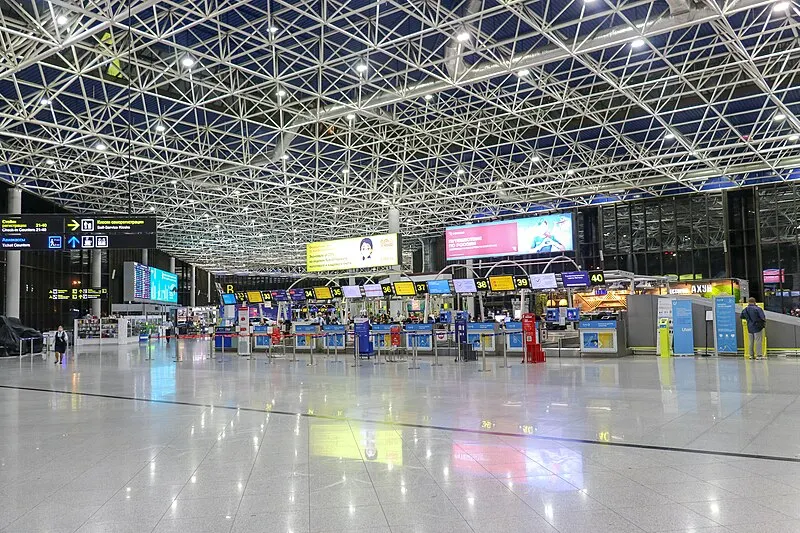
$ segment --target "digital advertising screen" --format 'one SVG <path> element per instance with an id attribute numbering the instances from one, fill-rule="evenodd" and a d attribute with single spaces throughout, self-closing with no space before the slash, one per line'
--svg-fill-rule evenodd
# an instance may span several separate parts
<path id="1" fill-rule="evenodd" d="M 332 290 L 328 287 L 314 287 L 313 289 L 314 297 L 317 299 L 332 299 L 333 297 Z"/>
<path id="2" fill-rule="evenodd" d="M 399 234 L 391 233 L 349 238 L 330 241 L 314 242 L 306 244 L 306 267 L 308 272 L 316 272 L 378 267 L 393 266 L 400 264 L 401 251 Z"/>
<path id="3" fill-rule="evenodd" d="M 590 285 L 589 273 L 586 271 L 575 271 L 573 272 L 562 272 L 561 274 L 562 282 L 565 288 L 584 288 Z"/>
<path id="4" fill-rule="evenodd" d="M 263 303 L 263 298 L 260 291 L 247 291 L 247 299 L 249 303 L 254 304 L 258 304 Z"/>
<path id="5" fill-rule="evenodd" d="M 446 260 L 452 260 L 500 256 L 511 256 L 529 254 L 543 254 L 555 252 L 566 252 L 574 250 L 573 233 L 573 220 L 571 212 L 529 218 L 450 227 L 446 228 Z"/>
<path id="6" fill-rule="evenodd" d="M 557 281 L 555 273 L 544 273 L 542 274 L 534 274 L 530 275 L 531 288 L 535 290 L 552 290 L 557 288 Z"/>
<path id="7" fill-rule="evenodd" d="M 491 291 L 500 292 L 512 291 L 516 289 L 513 276 L 509 275 L 503 275 L 501 276 L 489 276 L 489 283 Z"/>
<path id="8" fill-rule="evenodd" d="M 150 300 L 160 302 L 177 304 L 178 299 L 177 294 L 178 277 L 176 274 L 151 267 L 148 267 L 150 271 Z"/>
<path id="9" fill-rule="evenodd" d="M 292 301 L 302 301 L 306 300 L 306 295 L 304 289 L 289 289 L 288 293 L 289 297 Z"/>
<path id="10" fill-rule="evenodd" d="M 377 297 L 378 298 L 383 297 L 382 289 L 380 284 L 365 284 L 363 286 L 364 292 L 364 296 L 368 298 L 373 298 Z"/>
<path id="11" fill-rule="evenodd" d="M 356 285 L 341 286 L 344 298 L 362 298 L 361 290 L 360 286 Z"/>
<path id="12" fill-rule="evenodd" d="M 232 293 L 223 293 L 222 296 L 222 301 L 223 305 L 236 305 L 236 298 L 234 294 Z"/>
<path id="13" fill-rule="evenodd" d="M 468 293 L 477 293 L 477 287 L 474 279 L 468 278 L 466 279 L 453 279 L 453 285 L 454 289 L 457 294 Z"/>
<path id="14" fill-rule="evenodd" d="M 449 280 L 431 280 L 427 282 L 428 286 L 428 293 L 433 294 L 446 295 L 451 294 L 450 284 Z"/>
<path id="15" fill-rule="evenodd" d="M 397 296 L 416 296 L 416 292 L 415 283 L 411 281 L 402 281 L 398 282 L 394 282 L 394 291 Z"/>

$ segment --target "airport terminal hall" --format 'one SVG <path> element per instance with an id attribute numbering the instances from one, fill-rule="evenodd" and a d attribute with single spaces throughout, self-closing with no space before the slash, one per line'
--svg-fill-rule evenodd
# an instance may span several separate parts
<path id="1" fill-rule="evenodd" d="M 0 533 L 800 533 L 800 0 L 0 0 Z"/>

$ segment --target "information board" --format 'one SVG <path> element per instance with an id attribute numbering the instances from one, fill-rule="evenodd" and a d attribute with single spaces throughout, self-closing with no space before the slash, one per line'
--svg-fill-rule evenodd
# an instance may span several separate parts
<path id="1" fill-rule="evenodd" d="M 177 292 L 178 278 L 176 274 L 133 262 L 124 262 L 124 283 L 123 300 L 128 301 L 154 303 L 168 303 L 177 304 Z"/>
<path id="2" fill-rule="evenodd" d="M 330 287 L 313 287 L 314 298 L 322 300 L 332 299 L 333 295 Z"/>
<path id="3" fill-rule="evenodd" d="M 4 215 L 0 221 L 0 249 L 15 250 L 50 250 L 92 248 L 112 249 L 127 248 L 156 248 L 156 217 L 120 216 L 111 217 L 99 216 L 47 215 L 27 214 L 25 215 Z"/>
<path id="4" fill-rule="evenodd" d="M 415 283 L 411 281 L 402 281 L 398 282 L 394 282 L 394 293 L 398 296 L 416 296 L 416 292 Z"/>
<path id="5" fill-rule="evenodd" d="M 718 353 L 731 353 L 736 354 L 738 350 L 737 337 L 737 324 L 735 302 L 734 296 L 716 296 L 714 299 L 714 318 L 715 346 Z"/>
<path id="6" fill-rule="evenodd" d="M 349 285 L 341 287 L 344 298 L 361 298 L 362 296 L 361 290 L 360 286 L 356 285 Z"/>
<path id="7" fill-rule="evenodd" d="M 423 295 L 428 293 L 428 287 L 427 282 L 423 281 L 419 282 L 415 282 L 415 289 L 417 294 L 419 295 Z"/>
<path id="8" fill-rule="evenodd" d="M 109 295 L 106 288 L 78 288 L 62 289 L 54 288 L 49 291 L 48 296 L 49 300 L 85 300 L 104 299 Z"/>
<path id="9" fill-rule="evenodd" d="M 258 304 L 263 303 L 263 297 L 260 291 L 247 291 L 247 299 L 249 303 L 254 304 Z"/>
<path id="10" fill-rule="evenodd" d="M 585 271 L 575 271 L 573 272 L 562 272 L 561 274 L 562 282 L 565 288 L 582 288 L 590 286 L 589 274 Z"/>
<path id="11" fill-rule="evenodd" d="M 477 287 L 474 279 L 467 278 L 465 279 L 453 279 L 453 283 L 454 289 L 457 294 L 470 293 L 477 293 Z"/>
<path id="12" fill-rule="evenodd" d="M 491 291 L 499 292 L 512 291 L 516 289 L 513 276 L 509 275 L 504 275 L 502 276 L 489 276 L 489 283 Z"/>
<path id="13" fill-rule="evenodd" d="M 431 294 L 446 295 L 451 294 L 450 284 L 449 280 L 431 280 L 427 282 L 428 286 L 428 292 Z"/>
<path id="14" fill-rule="evenodd" d="M 558 287 L 555 273 L 543 273 L 541 274 L 533 274 L 530 276 L 531 288 L 535 290 L 552 290 Z"/>
<path id="15" fill-rule="evenodd" d="M 676 355 L 694 355 L 694 341 L 693 330 L 692 307 L 692 302 L 688 300 L 672 299 L 673 329 L 673 353 Z"/>
<path id="16" fill-rule="evenodd" d="M 488 292 L 490 289 L 489 282 L 487 278 L 476 278 L 475 281 L 476 288 L 478 292 Z"/>
<path id="17" fill-rule="evenodd" d="M 529 277 L 520 275 L 513 276 L 515 288 L 518 289 L 530 289 L 531 287 Z"/>
<path id="18" fill-rule="evenodd" d="M 382 297 L 383 293 L 380 284 L 366 284 L 362 286 L 364 291 L 364 296 L 368 298 Z"/>
<path id="19" fill-rule="evenodd" d="M 589 277 L 590 285 L 593 286 L 605 285 L 606 282 L 605 279 L 604 271 L 599 270 L 597 271 L 593 271 L 589 272 Z"/>

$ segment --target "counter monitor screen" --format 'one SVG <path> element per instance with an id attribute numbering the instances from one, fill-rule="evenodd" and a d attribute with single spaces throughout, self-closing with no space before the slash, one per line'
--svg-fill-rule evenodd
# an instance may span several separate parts
<path id="1" fill-rule="evenodd" d="M 289 292 L 289 298 L 294 301 L 303 301 L 306 299 L 306 295 L 304 289 L 289 289 L 288 294 Z"/>
<path id="2" fill-rule="evenodd" d="M 503 292 L 512 291 L 516 289 L 513 276 L 509 275 L 505 275 L 501 276 L 489 276 L 489 282 L 491 290 L 497 292 Z"/>
<path id="3" fill-rule="evenodd" d="M 453 282 L 454 289 L 457 294 L 466 293 L 476 293 L 477 291 L 475 280 L 470 278 L 465 279 L 454 279 Z"/>
<path id="4" fill-rule="evenodd" d="M 236 298 L 234 294 L 232 293 L 223 293 L 222 296 L 222 301 L 223 305 L 235 305 L 236 303 Z"/>
<path id="5" fill-rule="evenodd" d="M 332 299 L 333 297 L 332 293 L 331 288 L 327 287 L 313 287 L 314 298 L 323 300 Z"/>
<path id="6" fill-rule="evenodd" d="M 260 291 L 247 291 L 247 298 L 249 303 L 254 304 L 258 304 L 263 303 L 263 298 Z"/>
<path id="7" fill-rule="evenodd" d="M 378 298 L 383 297 L 383 293 L 380 284 L 365 284 L 363 287 L 365 297 L 370 298 Z"/>
<path id="8" fill-rule="evenodd" d="M 563 286 L 566 288 L 579 288 L 588 287 L 590 284 L 589 273 L 586 271 L 576 271 L 572 272 L 562 272 L 561 275 Z"/>
<path id="9" fill-rule="evenodd" d="M 272 298 L 274 301 L 283 302 L 289 301 L 289 299 L 286 291 L 284 290 L 274 290 L 276 291 L 272 291 Z"/>
<path id="10" fill-rule="evenodd" d="M 362 298 L 361 290 L 360 286 L 356 285 L 349 285 L 341 287 L 343 294 L 344 298 Z"/>
<path id="11" fill-rule="evenodd" d="M 394 282 L 394 291 L 397 296 L 416 296 L 416 291 L 414 282 L 410 281 L 403 281 L 399 282 Z"/>
<path id="12" fill-rule="evenodd" d="M 535 290 L 552 290 L 558 287 L 555 273 L 543 273 L 541 274 L 532 274 L 530 277 L 531 288 Z"/>
<path id="13" fill-rule="evenodd" d="M 430 294 L 448 295 L 452 293 L 451 292 L 449 280 L 429 280 L 428 283 L 428 290 Z"/>

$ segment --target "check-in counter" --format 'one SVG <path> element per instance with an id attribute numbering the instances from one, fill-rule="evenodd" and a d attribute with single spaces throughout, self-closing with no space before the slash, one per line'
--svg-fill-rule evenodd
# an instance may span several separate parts
<path id="1" fill-rule="evenodd" d="M 322 330 L 325 335 L 323 342 L 324 349 L 344 349 L 346 345 L 346 327 L 343 325 L 338 325 L 333 324 L 329 325 L 323 325 Z"/>
<path id="2" fill-rule="evenodd" d="M 295 345 L 296 349 L 305 350 L 310 350 L 313 346 L 315 349 L 319 347 L 318 339 L 312 336 L 319 334 L 319 325 L 317 324 L 299 322 L 292 325 L 292 329 L 295 336 Z"/>
<path id="3" fill-rule="evenodd" d="M 505 325 L 506 336 L 505 334 L 506 349 L 508 352 L 521 353 L 523 350 L 522 322 L 507 322 Z"/>
<path id="4" fill-rule="evenodd" d="M 467 343 L 471 344 L 473 348 L 476 352 L 480 353 L 482 349 L 481 342 L 483 342 L 483 348 L 488 352 L 494 352 L 496 348 L 496 336 L 494 335 L 497 331 L 499 325 L 495 322 L 484 322 L 480 323 L 467 323 Z"/>
<path id="5" fill-rule="evenodd" d="M 624 321 L 618 320 L 584 320 L 579 323 L 579 342 L 581 353 L 585 355 L 623 356 L 628 354 L 624 329 Z"/>
<path id="6" fill-rule="evenodd" d="M 406 336 L 406 348 L 410 351 L 415 345 L 419 351 L 431 351 L 433 347 L 432 340 L 433 324 L 427 323 L 422 323 L 420 324 L 408 324 L 405 326 Z"/>

